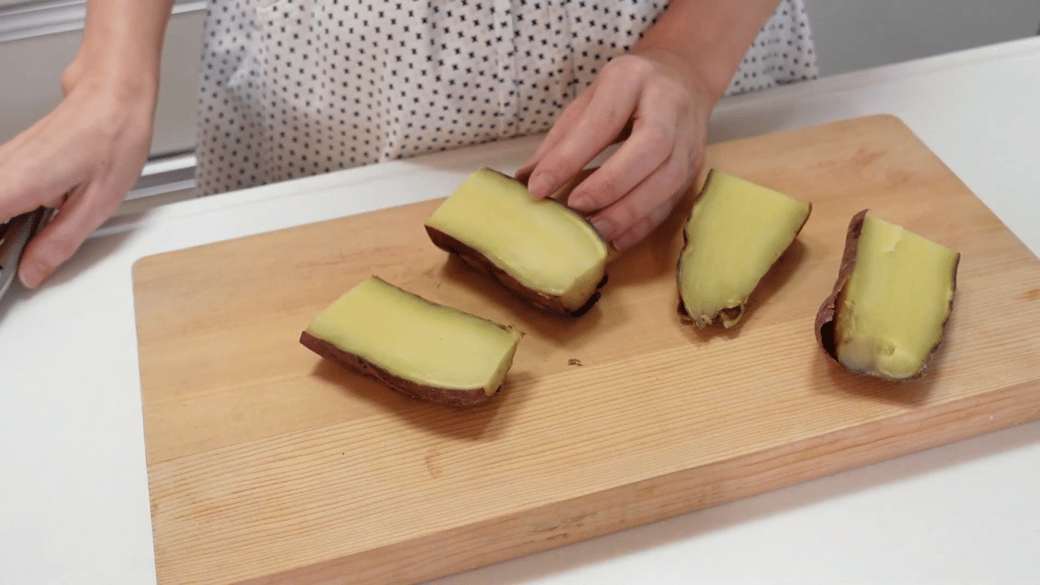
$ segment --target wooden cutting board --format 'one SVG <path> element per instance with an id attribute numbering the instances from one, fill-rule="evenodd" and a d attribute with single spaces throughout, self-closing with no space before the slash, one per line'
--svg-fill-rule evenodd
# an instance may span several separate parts
<path id="1" fill-rule="evenodd" d="M 434 200 L 140 259 L 133 271 L 157 571 L 160 583 L 414 583 L 740 498 L 1040 417 L 1040 262 L 899 120 L 877 116 L 710 146 L 708 164 L 813 203 L 812 215 L 797 242 L 762 283 L 744 320 L 735 329 L 699 333 L 677 319 L 674 273 L 683 223 L 691 198 L 646 243 L 612 260 L 605 295 L 593 311 L 577 321 L 540 316 L 432 246 L 421 225 L 439 202 Z M 427 298 L 521 327 L 526 332 L 502 393 L 488 406 L 465 412 L 417 403 L 325 362 L 298 344 L 299 333 L 318 312 L 357 282 L 374 274 Z M 863 208 L 962 252 L 959 285 L 947 339 L 924 379 L 907 385 L 851 375 L 830 362 L 815 345 L 813 317 L 834 283 L 849 218 Z"/>

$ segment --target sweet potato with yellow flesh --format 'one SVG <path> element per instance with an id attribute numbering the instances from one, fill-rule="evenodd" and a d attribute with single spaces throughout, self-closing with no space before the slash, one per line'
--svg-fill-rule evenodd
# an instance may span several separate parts
<path id="1" fill-rule="evenodd" d="M 369 376 L 406 395 L 426 401 L 454 406 L 470 406 L 486 402 L 502 385 L 521 337 L 516 330 L 449 307 L 437 304 L 372 277 L 355 286 L 316 317 L 301 335 L 301 343 L 318 354 L 356 372 Z"/>
<path id="2" fill-rule="evenodd" d="M 553 313 L 575 316 L 585 313 L 595 302 L 606 279 L 607 245 L 583 217 L 555 200 L 533 200 L 525 186 L 512 178 L 490 169 L 482 169 L 472 174 L 445 200 L 424 224 L 430 238 L 437 247 L 459 256 L 470 265 L 487 274 L 531 304 Z"/>
<path id="3" fill-rule="evenodd" d="M 762 278 L 795 239 L 811 213 L 811 206 L 780 193 L 728 174 L 710 170 L 684 229 L 684 247 L 678 261 L 679 315 L 701 329 L 719 321 L 728 329 L 742 318 L 748 299 Z"/>
<path id="4" fill-rule="evenodd" d="M 816 321 L 817 340 L 830 356 L 850 370 L 889 380 L 909 380 L 921 376 L 931 356 L 942 341 L 946 324 L 952 312 L 960 254 L 897 225 L 872 216 L 865 210 L 853 217 L 847 233 L 845 250 L 834 290 L 820 308 Z"/>

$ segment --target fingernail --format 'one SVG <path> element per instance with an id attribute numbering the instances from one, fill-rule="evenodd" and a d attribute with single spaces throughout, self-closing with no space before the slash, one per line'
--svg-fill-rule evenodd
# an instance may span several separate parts
<path id="1" fill-rule="evenodd" d="M 528 190 L 532 197 L 539 198 L 543 198 L 549 195 L 552 184 L 552 178 L 544 173 L 539 173 L 530 177 L 528 184 Z"/>
<path id="2" fill-rule="evenodd" d="M 636 234 L 630 233 L 624 233 L 611 243 L 612 246 L 615 250 L 620 251 L 624 250 L 636 244 L 640 240 L 636 236 Z"/>
<path id="3" fill-rule="evenodd" d="M 30 262 L 21 268 L 18 273 L 20 281 L 26 288 L 33 289 L 37 288 L 46 276 L 46 268 L 41 264 L 37 262 Z"/>
<path id="4" fill-rule="evenodd" d="M 572 193 L 567 202 L 569 207 L 578 211 L 583 212 L 593 211 L 592 210 L 593 205 L 590 196 L 584 193 L 574 194 Z"/>
<path id="5" fill-rule="evenodd" d="M 613 223 L 605 219 L 596 219 L 591 222 L 593 227 L 600 235 L 603 239 L 609 241 L 613 227 Z"/>

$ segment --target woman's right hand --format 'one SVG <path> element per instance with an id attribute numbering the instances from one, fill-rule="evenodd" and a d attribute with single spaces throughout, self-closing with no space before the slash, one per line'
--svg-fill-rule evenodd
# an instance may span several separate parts
<path id="1" fill-rule="evenodd" d="M 41 206 L 58 209 L 54 219 L 41 230 L 27 246 L 18 269 L 20 280 L 29 288 L 36 288 L 78 249 L 90 233 L 111 216 L 138 178 L 149 154 L 157 89 L 152 81 L 136 81 L 84 71 L 74 62 L 64 75 L 62 84 L 66 97 L 52 112 L 0 148 L 0 222 Z"/>
<path id="2" fill-rule="evenodd" d="M 65 99 L 47 116 L 0 148 L 0 222 L 43 205 L 58 209 L 56 216 L 28 243 L 19 267 L 19 276 L 25 286 L 35 289 L 79 248 L 89 234 L 113 213 L 138 178 L 149 153 L 159 81 L 160 61 L 164 36 L 174 0 L 88 0 L 83 37 L 77 56 L 61 77 Z"/>

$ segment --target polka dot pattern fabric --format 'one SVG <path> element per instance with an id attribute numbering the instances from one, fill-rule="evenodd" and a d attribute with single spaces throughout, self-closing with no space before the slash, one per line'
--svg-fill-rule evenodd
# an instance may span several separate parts
<path id="1" fill-rule="evenodd" d="M 726 91 L 726 95 L 733 95 L 766 89 L 778 85 L 814 79 L 819 75 L 809 22 L 802 0 L 783 0 L 758 35 L 743 59 Z"/>
<path id="2" fill-rule="evenodd" d="M 384 161 L 546 131 L 568 102 L 589 85 L 605 62 L 628 51 L 665 8 L 668 0 L 426 0 L 214 0 L 208 8 L 199 103 L 197 183 L 199 194 L 212 194 Z M 732 95 L 817 76 L 810 32 L 801 0 L 784 0 L 747 54 L 727 92 Z"/>

